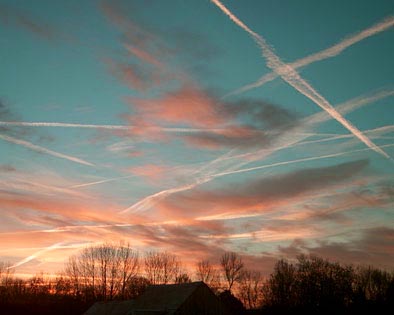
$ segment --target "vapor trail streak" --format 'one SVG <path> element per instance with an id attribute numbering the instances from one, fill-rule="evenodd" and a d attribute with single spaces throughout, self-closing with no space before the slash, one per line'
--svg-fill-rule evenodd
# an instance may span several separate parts
<path id="1" fill-rule="evenodd" d="M 350 100 L 340 104 L 336 106 L 336 110 L 341 113 L 342 116 L 357 109 L 367 104 L 372 103 L 377 101 L 394 95 L 394 90 L 383 90 L 375 93 L 371 95 L 363 95 Z M 325 112 L 320 112 L 322 113 L 317 113 L 310 116 L 305 119 L 304 120 L 306 124 L 315 124 L 327 121 L 330 116 Z"/>
<path id="2" fill-rule="evenodd" d="M 15 268 L 24 264 L 36 258 L 42 254 L 58 248 L 61 246 L 62 242 L 58 243 L 57 243 L 43 249 L 23 259 L 11 266 L 6 269 L 10 269 Z"/>
<path id="3" fill-rule="evenodd" d="M 303 162 L 322 159 L 331 158 L 345 155 L 372 150 L 374 150 L 371 148 L 363 148 L 365 149 L 361 149 L 355 150 L 342 152 L 338 153 L 319 156 L 306 158 L 303 158 L 295 160 L 279 162 L 271 164 L 253 167 L 251 168 L 237 170 L 229 172 L 224 172 L 213 175 L 213 177 L 220 177 L 222 176 L 234 174 L 247 172 L 262 169 L 268 168 L 285 165 Z M 394 146 L 394 144 L 386 144 L 388 145 L 384 145 L 380 146 L 381 148 L 390 147 Z"/>
<path id="4" fill-rule="evenodd" d="M 135 126 L 127 125 L 114 125 L 82 124 L 69 123 L 55 122 L 31 122 L 9 121 L 0 121 L 0 126 L 7 126 L 30 127 L 47 127 L 70 128 L 79 128 L 92 129 L 115 130 L 132 130 Z M 158 130 L 168 132 L 172 132 L 189 133 L 206 131 L 219 132 L 225 130 L 218 128 L 216 129 L 190 128 L 164 127 L 151 126 L 151 130 Z"/>
<path id="5" fill-rule="evenodd" d="M 301 120 L 301 125 L 286 132 L 279 137 L 276 142 L 276 146 L 272 148 L 266 148 L 255 151 L 236 155 L 225 158 L 223 160 L 227 159 L 231 160 L 238 159 L 248 159 L 249 161 L 242 161 L 226 171 L 235 170 L 242 167 L 252 161 L 260 159 L 280 150 L 308 143 L 308 141 L 300 142 L 306 138 L 317 135 L 331 136 L 333 137 L 319 140 L 309 141 L 309 143 L 315 143 L 332 140 L 339 139 L 343 137 L 350 137 L 354 134 L 349 134 L 345 135 L 341 134 L 320 134 L 304 132 L 309 130 L 313 125 L 327 121 L 331 117 L 327 112 L 323 111 L 309 116 Z M 338 105 L 335 109 L 343 115 L 353 111 L 369 103 L 394 95 L 394 90 L 382 90 L 369 95 L 364 95 L 357 97 Z M 365 134 L 373 133 L 378 130 L 373 129 L 364 131 Z M 382 133 L 387 132 L 387 128 L 391 130 L 389 125 L 382 128 Z"/>
<path id="6" fill-rule="evenodd" d="M 5 135 L 0 135 L 0 139 L 19 145 L 23 146 L 37 152 L 52 155 L 52 156 L 64 159 L 81 164 L 89 166 L 94 166 L 94 164 L 78 158 L 60 153 L 34 144 L 30 142 Z"/>
<path id="7" fill-rule="evenodd" d="M 291 65 L 284 63 L 272 50 L 263 37 L 253 31 L 240 20 L 232 13 L 218 0 L 210 0 L 218 7 L 237 25 L 249 33 L 262 50 L 263 55 L 267 61 L 267 66 L 275 72 L 284 80 L 302 94 L 310 99 L 327 112 L 353 134 L 369 147 L 376 152 L 379 153 L 387 158 L 391 158 L 383 150 L 378 147 L 367 137 L 361 133 L 362 132 L 344 118 L 333 106 L 308 83 L 301 77 Z"/>
<path id="8" fill-rule="evenodd" d="M 331 158 L 361 152 L 372 150 L 374 150 L 370 148 L 361 149 L 331 154 L 300 159 L 280 162 L 271 164 L 242 169 L 237 170 L 233 170 L 226 172 L 217 173 L 212 175 L 208 175 L 191 184 L 169 189 L 165 190 L 159 192 L 144 198 L 131 206 L 119 212 L 121 214 L 127 213 L 131 211 L 134 213 L 141 212 L 150 208 L 153 204 L 159 200 L 164 198 L 171 194 L 192 189 L 195 187 L 210 181 L 212 179 L 228 175 L 247 172 L 274 167 L 291 164 L 299 163 L 309 161 Z M 394 144 L 381 145 L 382 148 L 394 146 Z"/>
<path id="9" fill-rule="evenodd" d="M 66 123 L 58 122 L 28 122 L 8 121 L 1 121 L 0 126 L 15 126 L 38 127 L 51 127 L 74 128 L 78 128 L 99 129 L 122 130 L 127 130 L 133 128 L 131 126 L 113 125 L 107 125 L 85 124 Z"/>
<path id="10" fill-rule="evenodd" d="M 191 184 L 173 188 L 164 190 L 144 198 L 131 206 L 119 212 L 120 214 L 124 214 L 131 211 L 133 213 L 141 212 L 142 211 L 149 209 L 153 204 L 159 200 L 164 198 L 169 195 L 179 192 L 189 190 L 210 180 L 212 176 L 211 176 L 198 180 Z"/>
<path id="11" fill-rule="evenodd" d="M 345 39 L 330 47 L 319 52 L 315 53 L 303 58 L 297 60 L 289 64 L 292 68 L 297 69 L 304 67 L 315 62 L 334 57 L 338 55 L 343 51 L 349 47 L 367 38 L 377 34 L 386 30 L 394 26 L 394 17 L 391 16 L 384 19 L 380 22 L 356 34 Z M 272 72 L 263 76 L 255 82 L 244 86 L 232 92 L 228 93 L 225 97 L 232 95 L 239 94 L 247 91 L 261 86 L 277 78 L 279 74 Z"/>
<path id="12" fill-rule="evenodd" d="M 70 188 L 78 188 L 95 185 L 109 182 L 116 181 L 122 179 L 131 178 L 129 177 L 134 177 L 137 175 L 128 175 L 130 176 L 125 176 L 113 178 L 103 180 L 92 182 L 81 184 L 74 185 L 69 187 Z"/>

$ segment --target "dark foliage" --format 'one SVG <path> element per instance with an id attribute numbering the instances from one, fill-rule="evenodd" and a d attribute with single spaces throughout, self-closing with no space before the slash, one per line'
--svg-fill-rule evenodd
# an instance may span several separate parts
<path id="1" fill-rule="evenodd" d="M 278 261 L 273 272 L 267 281 L 263 291 L 265 303 L 262 310 L 264 314 L 367 314 L 392 314 L 394 298 L 394 275 L 372 267 L 355 267 L 348 265 L 342 265 L 317 257 L 299 256 L 297 263 L 291 263 L 285 260 Z"/>
<path id="2" fill-rule="evenodd" d="M 245 269 L 239 277 L 234 280 L 234 291 L 226 290 L 215 290 L 219 298 L 234 315 L 250 314 L 283 315 L 300 314 L 304 315 L 313 314 L 392 314 L 394 310 L 394 274 L 372 267 L 360 267 L 341 264 L 317 257 L 300 256 L 297 261 L 280 260 L 276 264 L 273 272 L 264 283 L 253 273 Z M 95 302 L 101 300 L 116 300 L 133 299 L 142 294 L 150 282 L 137 271 L 133 262 L 131 252 L 127 251 L 121 252 L 123 259 L 116 262 L 121 266 L 120 281 L 116 282 L 108 278 L 105 283 L 106 293 L 102 294 L 103 283 L 100 272 L 103 268 L 98 263 L 94 269 L 82 259 L 79 264 L 71 265 L 70 270 L 78 271 L 82 267 L 90 272 L 86 275 L 82 273 L 73 278 L 73 273 L 52 279 L 39 275 L 26 280 L 16 279 L 4 263 L 0 266 L 4 267 L 0 271 L 0 314 L 15 315 L 19 314 L 40 315 L 55 314 L 60 315 L 81 314 Z M 179 273 L 172 283 L 187 283 L 191 280 L 188 275 Z M 259 304 L 244 302 L 254 295 L 258 296 Z M 263 301 L 262 307 L 252 310 L 246 310 L 238 297 L 250 308 L 254 308 Z M 109 262 L 106 266 L 116 266 Z"/>

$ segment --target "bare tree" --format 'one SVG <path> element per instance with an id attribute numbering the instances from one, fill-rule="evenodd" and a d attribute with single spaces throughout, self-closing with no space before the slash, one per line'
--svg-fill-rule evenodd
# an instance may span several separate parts
<path id="1" fill-rule="evenodd" d="M 243 270 L 242 275 L 240 279 L 239 292 L 239 297 L 245 306 L 250 309 L 255 309 L 261 306 L 262 302 L 262 297 L 263 279 L 260 273 L 261 272 L 248 270 Z"/>
<path id="2" fill-rule="evenodd" d="M 119 258 L 120 262 L 119 266 L 121 285 L 121 294 L 122 298 L 125 298 L 126 290 L 128 284 L 132 279 L 138 275 L 139 269 L 139 257 L 138 253 L 130 248 L 130 244 L 127 244 L 127 246 L 123 246 L 119 248 L 117 254 Z"/>
<path id="3" fill-rule="evenodd" d="M 129 244 L 126 246 L 120 246 L 109 244 L 102 244 L 102 245 L 85 248 L 77 255 L 70 258 L 65 270 L 66 274 L 72 282 L 75 288 L 75 294 L 79 294 L 83 292 L 85 298 L 98 296 L 103 299 L 113 299 L 118 296 L 125 297 L 127 287 L 132 278 L 138 275 L 139 263 L 138 253 L 131 249 Z"/>
<path id="4" fill-rule="evenodd" d="M 175 281 L 176 284 L 191 283 L 192 281 L 188 274 L 186 273 L 180 273 L 180 274 L 176 276 Z"/>
<path id="5" fill-rule="evenodd" d="M 244 262 L 243 264 L 242 259 L 237 253 L 233 252 L 227 252 L 222 255 L 220 262 L 224 276 L 228 284 L 228 290 L 232 291 L 231 290 L 235 282 L 239 281 L 241 277 L 243 266 L 244 268 Z"/>
<path id="6" fill-rule="evenodd" d="M 8 263 L 2 262 L 0 262 L 0 285 L 7 287 L 12 283 L 14 272 L 15 269 L 13 268 L 12 267 L 11 263 L 7 262 Z"/>
<path id="7" fill-rule="evenodd" d="M 204 282 L 208 284 L 209 283 L 211 282 L 214 271 L 212 264 L 208 261 L 210 260 L 202 260 L 196 263 L 196 273 L 197 279 Z"/>
<path id="8" fill-rule="evenodd" d="M 180 268 L 180 262 L 176 256 L 167 252 L 148 252 L 145 256 L 145 272 L 148 279 L 152 284 L 166 284 L 174 281 L 179 272 Z"/>
<path id="9" fill-rule="evenodd" d="M 215 266 L 211 264 L 209 260 L 201 260 L 197 262 L 196 266 L 196 270 L 195 272 L 197 280 L 205 282 L 214 292 L 218 292 L 221 287 L 220 273 Z"/>
<path id="10" fill-rule="evenodd" d="M 68 260 L 68 263 L 66 264 L 65 273 L 70 280 L 71 280 L 72 286 L 72 293 L 77 296 L 80 292 L 79 287 L 80 289 L 80 283 L 81 275 L 79 266 L 79 260 L 77 256 L 70 256 Z"/>

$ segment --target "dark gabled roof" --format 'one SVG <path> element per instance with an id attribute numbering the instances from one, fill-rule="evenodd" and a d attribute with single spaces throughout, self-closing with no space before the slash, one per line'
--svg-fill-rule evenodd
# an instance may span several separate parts
<path id="1" fill-rule="evenodd" d="M 200 287 L 204 287 L 208 288 L 204 282 L 194 282 L 193 283 L 162 285 L 156 285 L 148 286 L 144 293 L 135 300 L 120 301 L 100 302 L 95 303 L 84 315 L 167 315 L 172 314 L 181 307 L 184 302 Z"/>
<path id="2" fill-rule="evenodd" d="M 123 315 L 128 314 L 129 311 L 133 309 L 134 301 L 135 300 L 129 300 L 125 301 L 117 301 L 101 302 L 97 302 L 84 313 L 84 315 Z"/>
<path id="3" fill-rule="evenodd" d="M 132 309 L 137 310 L 164 310 L 170 312 L 176 310 L 191 296 L 196 289 L 202 286 L 207 286 L 202 282 L 195 282 L 191 283 L 180 284 L 164 285 L 154 285 L 147 287 L 146 291 L 140 296 L 136 299 Z"/>

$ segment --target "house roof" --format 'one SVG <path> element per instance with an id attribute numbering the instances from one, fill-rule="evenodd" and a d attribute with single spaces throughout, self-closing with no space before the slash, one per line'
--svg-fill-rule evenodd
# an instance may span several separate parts
<path id="1" fill-rule="evenodd" d="M 170 312 L 176 310 L 185 302 L 187 298 L 191 296 L 195 290 L 201 286 L 207 286 L 202 282 L 194 282 L 192 283 L 179 284 L 163 285 L 155 285 L 147 287 L 146 291 L 140 296 L 135 300 L 135 304 L 133 306 L 134 310 L 165 310 Z"/>
<path id="2" fill-rule="evenodd" d="M 115 301 L 101 302 L 97 302 L 84 313 L 84 315 L 126 315 L 129 311 L 133 309 L 134 300 L 129 300 L 125 301 Z"/>
<path id="3" fill-rule="evenodd" d="M 148 286 L 144 293 L 135 300 L 120 301 L 100 302 L 95 303 L 84 315 L 153 315 L 172 314 L 181 307 L 184 302 L 191 296 L 196 289 L 202 286 L 206 286 L 206 284 L 202 282 L 193 282 L 193 283 L 162 285 L 156 285 Z"/>

